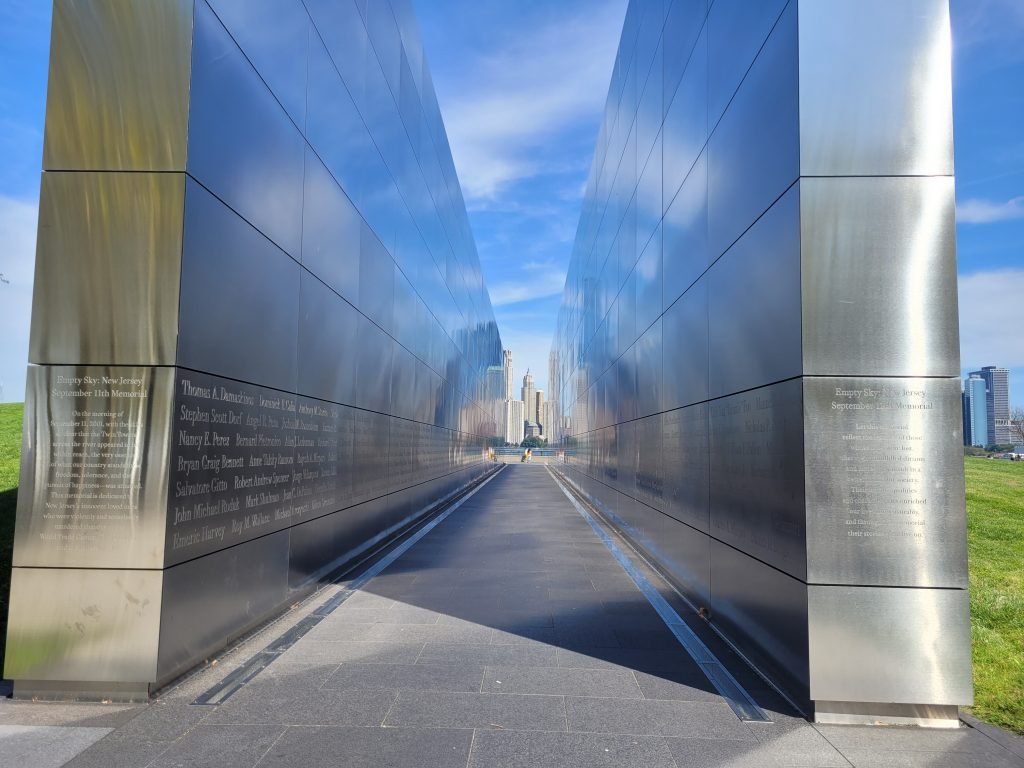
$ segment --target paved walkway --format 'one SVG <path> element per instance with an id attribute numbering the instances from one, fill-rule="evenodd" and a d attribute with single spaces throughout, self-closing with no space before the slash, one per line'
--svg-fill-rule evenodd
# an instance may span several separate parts
<path id="1" fill-rule="evenodd" d="M 333 586 L 147 707 L 0 703 L 0 766 L 143 767 L 214 766 L 218 768 L 376 766 L 420 768 L 591 767 L 643 768 L 813 766 L 872 766 L 1022 768 L 1024 748 L 1010 739 L 1005 746 L 967 726 L 957 732 L 813 726 L 802 720 L 709 636 L 704 639 L 771 717 L 771 723 L 744 723 L 717 693 L 543 466 L 509 465 L 378 577 L 370 581 L 263 671 L 219 706 L 196 706 L 192 701 L 340 590 Z"/>

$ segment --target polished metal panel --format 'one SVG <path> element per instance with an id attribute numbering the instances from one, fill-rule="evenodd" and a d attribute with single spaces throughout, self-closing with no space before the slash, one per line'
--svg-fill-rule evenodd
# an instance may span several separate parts
<path id="1" fill-rule="evenodd" d="M 808 582 L 827 584 L 967 588 L 966 521 L 962 459 L 960 380 L 956 379 L 848 378 L 804 378 Z"/>
<path id="2" fill-rule="evenodd" d="M 804 414 L 801 380 L 796 379 L 714 401 L 710 405 L 710 533 L 722 541 L 799 579 L 807 579 L 803 428 Z"/>
<path id="3" fill-rule="evenodd" d="M 799 176 L 799 84 L 796 3 L 791 1 L 756 58 L 708 143 L 708 201 L 709 245 L 713 258 L 723 253 Z M 742 0 L 722 0 L 721 6 L 748 7 Z M 712 8 L 708 23 L 713 35 L 716 10 L 720 9 L 717 2 Z M 777 5 L 777 0 L 758 4 L 759 8 Z M 715 125 L 715 111 L 712 107 L 710 124 Z M 714 59 L 713 54 L 710 79 L 714 81 Z M 710 50 L 717 50 L 712 40 Z"/>
<path id="4" fill-rule="evenodd" d="M 662 320 L 658 319 L 635 344 L 636 403 L 636 413 L 639 418 L 658 413 L 662 410 L 662 361 L 663 343 Z"/>
<path id="5" fill-rule="evenodd" d="M 663 305 L 666 309 L 705 272 L 714 259 L 709 249 L 708 232 L 708 169 L 706 151 L 698 159 L 673 200 L 666 197 L 666 211 L 663 223 Z"/>
<path id="6" fill-rule="evenodd" d="M 153 679 L 156 686 L 169 682 L 272 615 L 289 599 L 288 578 L 288 531 L 283 531 L 164 570 L 162 574 L 161 614 L 181 619 L 161 621 L 156 675 Z"/>
<path id="7" fill-rule="evenodd" d="M 674 198 L 682 183 L 704 149 L 709 135 L 708 116 L 708 45 L 706 27 L 701 33 L 687 63 L 676 91 L 669 95 L 671 102 L 666 102 L 666 111 L 663 128 L 664 175 L 663 180 L 664 199 L 666 206 Z"/>
<path id="8" fill-rule="evenodd" d="M 812 585 L 808 587 L 808 609 L 810 688 L 811 698 L 827 701 L 869 702 L 943 705 L 970 704 L 972 700 L 970 622 L 967 590 L 923 589 Z"/>
<path id="9" fill-rule="evenodd" d="M 808 605 L 810 586 L 712 537 L 710 541 L 711 557 L 711 604 L 709 608 L 711 621 L 757 665 L 777 682 L 806 701 L 810 682 L 810 669 L 808 659 L 808 627 L 813 614 Z M 830 650 L 839 662 L 845 655 L 834 652 L 845 647 L 844 643 L 835 643 Z"/>
<path id="10" fill-rule="evenodd" d="M 46 170 L 79 170 L 184 171 L 188 130 L 194 0 L 112 0 L 102 3 L 56 0 L 54 4 L 43 166 Z"/>
<path id="11" fill-rule="evenodd" d="M 301 251 L 304 145 L 302 135 L 206 2 L 197 2 L 196 10 L 188 142 L 188 171 L 199 182 L 228 204 L 258 230 L 292 256 L 298 259 Z"/>
<path id="12" fill-rule="evenodd" d="M 925 178 L 849 178 L 803 179 L 800 183 L 803 318 L 802 325 L 804 372 L 816 375 L 958 376 L 960 371 L 957 308 L 954 181 L 952 177 Z"/>
<path id="13" fill-rule="evenodd" d="M 297 353 L 298 375 L 298 390 L 309 395 L 337 403 L 354 404 L 356 400 L 355 379 L 359 340 L 358 333 L 360 315 L 354 308 L 311 274 L 304 271 L 300 273 L 301 289 Z"/>
<path id="14" fill-rule="evenodd" d="M 179 303 L 178 283 L 180 271 L 185 180 L 183 174 L 48 172 L 42 178 L 30 352 L 30 361 L 41 364 L 77 363 L 148 365 L 172 365 L 175 359 Z"/>
<path id="15" fill-rule="evenodd" d="M 703 401 L 708 398 L 709 347 L 708 316 L 708 281 L 704 279 L 697 283 L 664 312 L 663 319 L 663 352 L 661 398 L 661 410 L 665 411 Z"/>
<path id="16" fill-rule="evenodd" d="M 162 563 L 174 378 L 173 369 L 138 367 L 28 366 L 22 463 L 14 546 L 15 567 L 64 568 L 159 568 Z"/>
<path id="17" fill-rule="evenodd" d="M 708 273 L 709 391 L 712 398 L 798 376 L 801 372 L 801 338 L 800 207 L 798 187 L 794 187 L 780 200 L 723 256 L 717 261 Z"/>
<path id="18" fill-rule="evenodd" d="M 306 154 L 301 261 L 304 267 L 354 306 L 359 299 L 360 242 L 362 221 L 351 201 L 311 148 L 307 147 Z"/>
<path id="19" fill-rule="evenodd" d="M 703 403 L 691 407 L 674 410 L 661 414 L 664 482 L 665 492 L 663 511 L 677 520 L 706 533 L 710 531 L 710 441 L 709 404 Z"/>
<path id="20" fill-rule="evenodd" d="M 304 126 L 306 110 L 307 48 L 309 41 L 311 24 L 302 0 L 206 0 L 217 15 L 235 41 L 299 128 Z"/>
<path id="21" fill-rule="evenodd" d="M 951 176 L 953 172 L 951 57 L 951 38 L 948 0 L 801 0 L 799 6 L 801 175 L 810 176 Z"/>
<path id="22" fill-rule="evenodd" d="M 178 342 L 178 362 L 181 366 L 295 392 L 300 266 L 265 237 L 198 184 L 189 180 L 186 190 L 184 245 L 181 274 L 181 312 Z"/>
<path id="23" fill-rule="evenodd" d="M 4 675 L 13 680 L 147 683 L 156 679 L 156 654 L 162 613 L 161 590 L 163 575 L 159 570 L 84 568 L 30 568 L 14 567 L 12 575 Z"/>
<path id="24" fill-rule="evenodd" d="M 795 7 L 797 3 L 790 0 L 764 0 L 755 4 L 742 0 L 711 0 L 707 23 L 709 46 L 708 78 L 709 82 L 709 115 L 711 127 L 716 124 L 734 97 L 743 80 L 750 75 L 749 71 L 769 35 L 779 22 L 780 13 L 788 6 L 795 19 Z"/>

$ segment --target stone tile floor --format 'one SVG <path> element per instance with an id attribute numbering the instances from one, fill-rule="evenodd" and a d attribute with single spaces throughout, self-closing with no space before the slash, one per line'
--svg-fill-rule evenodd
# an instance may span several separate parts
<path id="1" fill-rule="evenodd" d="M 146 706 L 0 702 L 0 768 L 216 766 L 220 768 L 345 766 L 522 768 L 615 766 L 619 768 L 770 768 L 774 766 L 856 766 L 860 768 L 1024 768 L 1024 749 L 1015 738 L 981 727 L 947 731 L 812 726 L 797 715 L 707 631 L 702 637 L 772 718 L 772 723 L 742 723 L 710 684 L 542 466 L 510 465 L 379 576 L 373 579 L 239 691 L 218 706 L 196 706 L 190 702 L 328 599 L 338 588 L 327 589 Z"/>

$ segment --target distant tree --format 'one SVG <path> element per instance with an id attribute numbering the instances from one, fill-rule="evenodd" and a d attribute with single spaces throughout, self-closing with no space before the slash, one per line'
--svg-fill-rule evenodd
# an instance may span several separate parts
<path id="1" fill-rule="evenodd" d="M 544 438 L 535 436 L 529 436 L 522 441 L 519 447 L 528 448 L 539 448 L 546 445 L 546 441 Z"/>
<path id="2" fill-rule="evenodd" d="M 1024 445 L 1024 408 L 1019 407 L 1013 409 L 1010 416 L 1011 431 L 1011 435 L 1016 445 Z"/>

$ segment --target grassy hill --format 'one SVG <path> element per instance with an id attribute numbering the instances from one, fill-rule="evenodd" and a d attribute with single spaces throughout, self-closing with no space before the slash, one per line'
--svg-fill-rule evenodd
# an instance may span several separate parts
<path id="1" fill-rule="evenodd" d="M 972 627 L 976 703 L 972 713 L 979 718 L 1024 735 L 1024 462 L 1014 462 L 969 458 L 965 460 L 966 468 Z"/>

